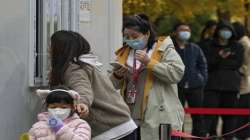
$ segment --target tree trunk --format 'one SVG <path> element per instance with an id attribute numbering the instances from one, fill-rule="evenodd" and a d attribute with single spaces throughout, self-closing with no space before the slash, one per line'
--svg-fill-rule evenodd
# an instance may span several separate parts
<path id="1" fill-rule="evenodd" d="M 245 27 L 247 31 L 248 37 L 250 34 L 249 35 L 250 27 L 250 17 L 249 13 L 250 3 L 248 0 L 243 1 L 245 2 L 244 6 L 245 4 L 245 10 L 247 11 L 247 15 L 245 15 L 245 20 L 244 18 L 245 22 L 244 20 L 245 24 Z"/>

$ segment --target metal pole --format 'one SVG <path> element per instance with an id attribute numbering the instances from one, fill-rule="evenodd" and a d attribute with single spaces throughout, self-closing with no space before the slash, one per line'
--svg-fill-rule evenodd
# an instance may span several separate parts
<path id="1" fill-rule="evenodd" d="M 160 124 L 159 129 L 159 140 L 171 140 L 171 124 Z"/>

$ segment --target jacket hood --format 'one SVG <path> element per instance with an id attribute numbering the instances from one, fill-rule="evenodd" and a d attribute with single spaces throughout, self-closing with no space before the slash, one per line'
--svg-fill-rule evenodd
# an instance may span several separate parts
<path id="1" fill-rule="evenodd" d="M 223 28 L 227 28 L 231 30 L 232 32 L 232 37 L 230 39 L 231 41 L 236 39 L 236 33 L 231 23 L 225 20 L 221 20 L 217 25 L 214 35 L 214 38 L 217 39 L 218 39 L 219 35 L 219 31 Z"/>
<path id="2" fill-rule="evenodd" d="M 38 113 L 37 119 L 38 117 L 38 121 L 47 121 L 49 118 L 49 113 L 48 112 L 44 112 L 39 114 Z M 73 115 L 65 120 L 63 121 L 66 121 L 75 119 L 79 119 L 79 117 L 75 112 Z"/>
<path id="3" fill-rule="evenodd" d="M 102 69 L 103 64 L 100 62 L 99 61 L 97 56 L 93 54 L 89 53 L 90 54 L 84 54 L 80 56 L 79 55 L 79 60 L 84 63 L 86 63 L 95 67 L 100 70 L 101 69 Z"/>

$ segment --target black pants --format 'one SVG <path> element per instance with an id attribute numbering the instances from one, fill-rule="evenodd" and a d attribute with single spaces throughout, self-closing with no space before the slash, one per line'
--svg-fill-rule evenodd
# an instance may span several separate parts
<path id="1" fill-rule="evenodd" d="M 250 93 L 243 95 L 240 96 L 240 98 L 238 106 L 240 108 L 250 108 Z M 243 140 L 249 137 L 250 137 L 250 126 L 236 133 L 236 137 L 240 139 L 241 140 Z M 244 125 L 249 122 L 250 122 L 250 116 L 238 116 L 237 123 L 237 128 L 238 128 Z"/>
<path id="2" fill-rule="evenodd" d="M 121 140 L 140 140 L 140 128 L 139 127 L 130 134 L 125 137 L 120 139 Z"/>
<path id="3" fill-rule="evenodd" d="M 185 105 L 185 101 L 187 101 L 189 107 L 203 107 L 203 88 L 188 89 L 182 88 L 179 87 L 178 90 L 179 98 L 183 106 Z M 193 126 L 192 130 L 192 134 L 196 136 L 206 136 L 206 134 L 204 130 L 204 120 L 203 115 L 191 115 L 192 121 L 192 126 Z"/>
<path id="4" fill-rule="evenodd" d="M 171 137 L 171 140 L 181 140 L 181 138 L 179 137 Z"/>
<path id="5" fill-rule="evenodd" d="M 204 105 L 205 107 L 214 108 L 233 108 L 237 107 L 238 99 L 237 97 L 238 93 L 239 92 L 234 92 L 216 91 L 205 91 L 204 94 Z M 221 115 L 223 123 L 222 129 L 222 133 L 224 134 L 233 130 L 236 128 L 236 117 L 232 115 Z M 206 125 L 205 129 L 206 133 L 215 132 L 216 132 L 216 128 L 218 117 L 217 115 L 207 115 L 203 118 L 205 118 Z M 232 135 L 226 136 L 225 139 L 227 140 L 231 140 L 234 135 L 233 133 Z"/>

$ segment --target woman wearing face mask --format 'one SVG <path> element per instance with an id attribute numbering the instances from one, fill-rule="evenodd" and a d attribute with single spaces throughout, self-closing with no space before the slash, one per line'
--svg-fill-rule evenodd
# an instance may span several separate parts
<path id="1" fill-rule="evenodd" d="M 79 100 L 80 96 L 78 93 L 72 90 L 67 90 L 61 87 L 53 90 L 37 90 L 37 94 L 43 99 L 45 99 L 46 109 L 47 107 L 47 112 L 40 113 L 38 116 L 38 122 L 33 125 L 29 132 L 29 139 L 32 140 L 90 140 L 91 138 L 91 131 L 90 127 L 87 122 L 79 118 L 79 116 L 75 113 L 75 109 L 74 104 L 75 106 L 75 101 Z"/>
<path id="2" fill-rule="evenodd" d="M 184 71 L 184 66 L 180 58 L 175 49 L 170 37 L 162 38 L 157 40 L 156 36 L 146 15 L 140 14 L 141 15 L 129 16 L 125 18 L 123 26 L 123 40 L 124 46 L 117 51 L 116 50 L 117 61 L 121 64 L 121 68 L 114 68 L 111 78 L 114 85 L 117 89 L 121 89 L 121 92 L 130 108 L 132 117 L 140 127 L 134 133 L 134 137 L 138 136 L 137 139 L 146 140 L 155 140 L 159 139 L 159 124 L 171 124 L 172 128 L 178 130 L 182 129 L 184 114 L 182 106 L 178 99 L 177 90 L 177 84 L 182 78 Z"/>
<path id="3" fill-rule="evenodd" d="M 241 81 L 239 70 L 243 62 L 244 52 L 242 47 L 235 39 L 236 35 L 234 29 L 231 24 L 226 21 L 220 21 L 217 26 L 215 31 L 214 38 L 209 43 L 205 53 L 208 63 L 208 75 L 209 75 L 207 84 L 205 88 L 204 101 L 204 106 L 214 108 L 233 108 L 237 106 L 238 96 L 240 88 L 240 79 Z M 234 117 L 229 115 L 222 115 L 223 124 L 223 128 L 222 133 L 226 133 L 234 129 L 235 129 L 235 121 L 236 121 Z M 206 117 L 206 129 L 207 133 L 212 132 L 217 130 L 210 130 L 215 129 L 213 123 L 216 123 L 216 119 L 217 119 L 216 115 L 210 115 Z M 225 136 L 225 139 L 232 139 L 233 135 Z"/>
<path id="4" fill-rule="evenodd" d="M 76 91 L 80 94 L 80 99 L 77 105 L 77 112 L 79 112 L 80 117 L 86 120 L 90 125 L 92 129 L 92 140 L 115 140 L 122 139 L 126 136 L 133 132 L 137 127 L 131 117 L 128 106 L 127 106 L 122 97 L 114 87 L 108 76 L 102 71 L 102 64 L 98 61 L 97 56 L 93 55 L 90 51 L 90 46 L 87 40 L 82 36 L 78 33 L 70 31 L 57 31 L 52 35 L 51 40 L 50 54 L 51 56 L 51 70 L 50 79 L 49 83 L 51 87 L 61 85 L 65 85 L 70 88 Z"/>
<path id="5" fill-rule="evenodd" d="M 206 59 L 200 47 L 196 44 L 189 41 L 189 39 L 191 35 L 191 30 L 188 24 L 184 23 L 177 23 L 174 28 L 174 32 L 172 37 L 175 45 L 176 50 L 179 54 L 180 55 L 185 66 L 185 71 L 184 75 L 182 79 L 178 84 L 178 96 L 183 106 L 185 106 L 185 101 L 187 101 L 189 107 L 202 107 L 203 105 L 203 90 L 207 80 L 207 66 Z M 205 130 L 204 132 L 203 130 L 204 124 L 202 115 L 192 115 L 192 134 L 198 136 L 206 136 Z"/>

